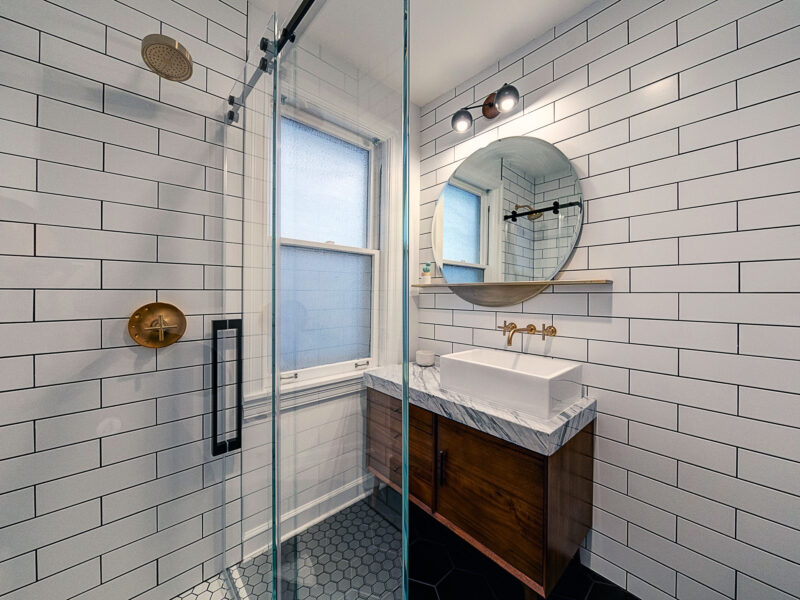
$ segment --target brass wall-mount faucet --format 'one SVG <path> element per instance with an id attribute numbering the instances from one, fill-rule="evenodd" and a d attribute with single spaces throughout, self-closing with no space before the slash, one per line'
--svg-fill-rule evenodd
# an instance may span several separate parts
<path id="1" fill-rule="evenodd" d="M 529 323 L 526 327 L 520 328 L 513 322 L 508 323 L 505 320 L 503 325 L 496 327 L 509 335 L 507 335 L 507 345 L 509 348 L 512 344 L 514 333 L 541 334 L 542 340 L 545 340 L 547 336 L 556 336 L 557 332 L 556 328 L 553 325 L 547 326 L 543 322 L 541 330 L 534 325 Z"/>

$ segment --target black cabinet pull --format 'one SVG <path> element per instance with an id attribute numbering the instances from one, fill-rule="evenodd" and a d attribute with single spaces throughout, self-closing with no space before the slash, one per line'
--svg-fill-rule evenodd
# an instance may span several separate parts
<path id="1" fill-rule="evenodd" d="M 439 450 L 439 485 L 443 487 L 446 483 L 445 470 L 446 464 L 447 450 Z"/>
<path id="2" fill-rule="evenodd" d="M 242 445 L 243 404 L 243 342 L 242 319 L 222 319 L 212 321 L 212 375 L 211 379 L 212 393 L 212 455 L 216 456 L 233 450 L 240 449 Z M 219 332 L 227 330 L 236 330 L 236 357 L 235 361 L 236 367 L 236 433 L 234 437 L 226 440 L 219 440 L 219 429 L 218 425 L 219 409 L 219 358 L 218 354 Z"/>

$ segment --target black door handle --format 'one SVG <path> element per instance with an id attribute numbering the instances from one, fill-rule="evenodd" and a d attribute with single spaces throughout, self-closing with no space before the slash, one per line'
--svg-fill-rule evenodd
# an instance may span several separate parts
<path id="1" fill-rule="evenodd" d="M 243 342 L 242 319 L 222 319 L 212 321 L 212 450 L 212 455 L 216 456 L 232 450 L 240 449 L 242 445 L 243 401 Z M 236 414 L 236 435 L 232 438 L 219 441 L 219 428 L 218 424 L 219 410 L 219 358 L 218 354 L 219 332 L 226 330 L 236 330 L 236 336 L 236 404 L 235 408 Z"/>

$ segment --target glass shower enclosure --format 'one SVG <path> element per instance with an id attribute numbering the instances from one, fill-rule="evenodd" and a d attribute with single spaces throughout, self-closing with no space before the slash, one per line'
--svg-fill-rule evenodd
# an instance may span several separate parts
<path id="1" fill-rule="evenodd" d="M 228 477 L 220 513 L 223 550 L 222 576 L 230 599 L 324 599 L 404 599 L 407 510 L 406 485 L 387 487 L 367 469 L 365 370 L 381 365 L 407 363 L 407 260 L 408 244 L 407 167 L 407 6 L 393 0 L 302 0 L 288 15 L 263 15 L 264 31 L 240 84 L 235 84 L 226 107 L 223 238 L 225 311 L 212 324 L 213 447 L 225 460 Z M 407 424 L 407 392 L 402 409 Z M 407 482 L 407 459 L 401 468 Z"/>

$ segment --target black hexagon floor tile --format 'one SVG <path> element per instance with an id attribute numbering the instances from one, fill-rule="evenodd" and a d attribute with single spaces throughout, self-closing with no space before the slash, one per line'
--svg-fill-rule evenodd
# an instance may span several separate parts
<path id="1" fill-rule="evenodd" d="M 409 586 L 409 592 L 410 600 L 439 600 L 436 589 L 435 587 L 416 581 L 411 580 Z"/>
<path id="2" fill-rule="evenodd" d="M 636 600 L 635 597 L 624 590 L 613 584 L 609 583 L 608 584 L 595 582 L 585 600 Z"/>
<path id="3" fill-rule="evenodd" d="M 445 577 L 453 568 L 453 564 L 446 547 L 441 544 L 424 539 L 420 539 L 412 543 L 409 549 L 409 577 L 420 582 L 435 585 Z"/>
<path id="4" fill-rule="evenodd" d="M 589 571 L 582 566 L 576 561 L 572 561 L 553 590 L 553 593 L 575 600 L 584 600 L 589 592 L 594 583 L 593 578 L 589 576 Z"/>
<path id="5" fill-rule="evenodd" d="M 453 599 L 458 598 L 462 600 L 486 600 L 494 597 L 492 590 L 484 576 L 475 572 L 456 569 L 448 574 L 442 581 L 437 584 L 436 589 L 440 599 Z"/>

